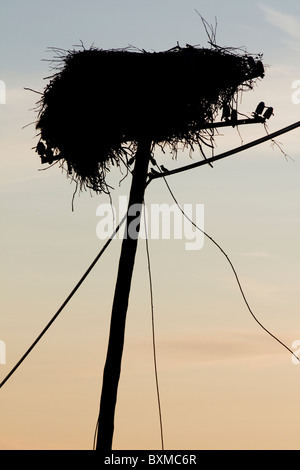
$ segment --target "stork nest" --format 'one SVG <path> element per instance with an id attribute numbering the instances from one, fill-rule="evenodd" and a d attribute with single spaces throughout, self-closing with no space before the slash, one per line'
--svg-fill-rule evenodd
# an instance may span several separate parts
<path id="1" fill-rule="evenodd" d="M 264 76 L 264 68 L 260 56 L 254 56 L 238 50 L 214 46 L 209 49 L 189 46 L 182 48 L 177 46 L 165 52 L 146 52 L 135 49 L 105 50 L 95 48 L 67 51 L 55 50 L 58 54 L 54 61 L 56 69 L 44 91 L 38 105 L 38 120 L 36 124 L 40 139 L 36 147 L 43 163 L 52 163 L 59 160 L 72 178 L 83 187 L 99 192 L 107 191 L 106 176 L 112 165 L 127 164 L 135 154 L 139 142 L 144 139 L 151 140 L 153 146 L 158 145 L 164 148 L 167 144 L 175 151 L 180 143 L 192 149 L 206 145 L 213 146 L 214 129 L 209 127 L 221 109 L 228 109 L 235 113 L 237 92 L 252 88 L 256 79 Z"/>

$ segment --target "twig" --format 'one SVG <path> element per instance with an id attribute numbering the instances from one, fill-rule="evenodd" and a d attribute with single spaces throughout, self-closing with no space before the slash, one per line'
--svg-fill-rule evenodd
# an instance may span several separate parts
<path id="1" fill-rule="evenodd" d="M 37 94 L 43 95 L 43 93 L 35 90 L 31 88 L 27 87 L 24 87 L 24 90 L 29 91 L 31 91 Z"/>

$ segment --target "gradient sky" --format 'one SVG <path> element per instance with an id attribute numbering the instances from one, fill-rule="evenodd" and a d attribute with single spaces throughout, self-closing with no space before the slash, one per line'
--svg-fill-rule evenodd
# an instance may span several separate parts
<path id="1" fill-rule="evenodd" d="M 57 166 L 44 172 L 32 147 L 38 143 L 34 126 L 37 95 L 23 89 L 29 87 L 42 92 L 52 72 L 48 60 L 54 56 L 49 47 L 69 49 L 81 43 L 107 49 L 134 46 L 148 50 L 166 50 L 176 45 L 195 44 L 207 46 L 207 37 L 196 8 L 209 23 L 217 23 L 217 43 L 222 46 L 245 47 L 250 53 L 262 53 L 267 75 L 252 90 L 243 95 L 240 110 L 249 116 L 261 100 L 274 107 L 274 115 L 268 123 L 269 133 L 300 120 L 300 105 L 292 101 L 293 83 L 300 78 L 300 5 L 298 0 L 249 2 L 232 0 L 134 0 L 38 1 L 2 0 L 0 7 L 0 79 L 6 83 L 6 104 L 0 104 L 1 206 L 1 309 L 0 340 L 6 343 L 6 365 L 0 365 L 1 380 L 7 374 L 59 307 L 104 244 L 96 235 L 98 205 L 109 202 L 107 197 L 83 193 L 75 197 L 75 211 L 70 210 L 74 187 Z M 185 251 L 185 240 L 150 240 L 153 281 L 157 353 L 166 449 L 299 449 L 300 414 L 299 405 L 300 366 L 293 365 L 290 354 L 264 332 L 251 317 L 242 299 L 232 272 L 225 258 L 208 239 L 199 251 Z M 300 217 L 299 178 L 300 174 L 299 129 L 278 138 L 279 147 L 269 142 L 215 164 L 213 169 L 204 167 L 169 178 L 169 182 L 180 204 L 205 204 L 205 230 L 228 252 L 238 272 L 250 305 L 260 321 L 290 347 L 300 338 L 299 253 Z M 115 240 L 68 306 L 24 363 L 1 390 L 1 409 L 0 449 L 91 449 L 98 411 L 110 316 L 121 240 Z M 116 414 L 115 449 L 160 449 L 160 439 L 151 342 L 151 317 L 145 241 L 140 240 L 129 306 L 123 365 Z M 238 130 L 229 128 L 216 138 L 216 154 L 265 135 L 264 126 L 257 125 Z M 174 204 L 162 181 L 154 181 L 147 191 L 145 202 Z M 191 162 L 187 152 L 179 152 L 177 161 L 157 150 L 156 159 L 170 169 Z M 116 189 L 111 196 L 116 207 L 120 197 L 128 194 L 130 178 L 117 185 L 122 176 L 117 172 L 111 175 Z M 85 92 L 78 83 L 78 100 L 84 99 Z M 195 151 L 192 162 L 200 159 L 199 151 Z"/>

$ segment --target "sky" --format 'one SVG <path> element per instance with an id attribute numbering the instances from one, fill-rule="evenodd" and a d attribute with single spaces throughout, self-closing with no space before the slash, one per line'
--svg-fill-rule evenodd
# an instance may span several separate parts
<path id="1" fill-rule="evenodd" d="M 34 150 L 38 138 L 34 124 L 39 95 L 24 88 L 42 92 L 49 80 L 54 47 L 70 50 L 81 44 L 107 49 L 133 46 L 150 51 L 166 51 L 178 43 L 207 46 L 207 35 L 196 9 L 210 24 L 217 25 L 217 45 L 244 48 L 250 53 L 262 53 L 266 76 L 242 96 L 238 109 L 250 116 L 260 101 L 274 108 L 274 114 L 268 122 L 269 133 L 298 121 L 300 114 L 300 68 L 299 64 L 300 6 L 297 0 L 252 2 L 209 0 L 136 0 L 36 1 L 2 0 L 0 6 L 0 123 L 1 259 L 0 380 L 5 377 L 58 309 L 104 244 L 97 234 L 100 207 L 110 202 L 108 196 L 85 193 L 76 194 L 72 211 L 73 184 L 57 166 L 45 171 Z M 234 449 L 299 449 L 300 411 L 298 406 L 300 367 L 293 362 L 291 354 L 260 328 L 248 311 L 226 258 L 208 238 L 196 249 L 185 249 L 193 233 L 186 224 L 180 239 L 149 239 L 153 282 L 155 330 L 165 449 Z M 214 164 L 169 177 L 168 181 L 179 203 L 188 206 L 196 215 L 196 207 L 204 207 L 204 228 L 228 254 L 237 271 L 249 304 L 260 322 L 297 354 L 300 342 L 299 250 L 300 218 L 299 178 L 300 174 L 299 133 L 297 129 L 276 139 L 277 145 L 268 142 Z M 92 449 L 98 413 L 110 318 L 121 240 L 116 239 L 44 337 L 1 390 L 1 415 L 0 446 L 1 450 Z M 161 449 L 153 358 L 150 299 L 145 240 L 140 238 L 127 317 L 125 344 L 115 421 L 114 449 Z M 215 155 L 263 136 L 267 133 L 262 124 L 236 129 L 226 128 L 216 138 Z M 164 155 L 158 148 L 154 153 L 158 163 L 172 169 L 202 159 L 198 149 L 193 152 L 179 151 L 175 160 L 168 150 Z M 154 204 L 175 204 L 161 179 L 153 182 L 147 189 L 145 200 L 149 214 Z M 124 175 L 117 170 L 110 175 L 113 187 L 112 202 L 117 209 L 130 190 L 130 175 L 120 183 Z M 78 82 L 78 100 L 84 99 L 85 91 Z M 170 80 L 177 73 L 170 70 Z"/>

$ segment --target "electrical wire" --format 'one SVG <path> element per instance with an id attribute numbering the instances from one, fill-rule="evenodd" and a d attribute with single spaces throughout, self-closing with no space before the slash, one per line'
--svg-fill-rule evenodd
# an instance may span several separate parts
<path id="1" fill-rule="evenodd" d="M 94 433 L 93 446 L 93 450 L 96 450 L 96 444 L 98 431 L 99 423 L 99 419 L 97 419 L 97 420 Z"/>
<path id="2" fill-rule="evenodd" d="M 149 285 L 150 292 L 151 312 L 152 341 L 153 351 L 154 368 L 156 388 L 157 399 L 158 405 L 159 418 L 160 428 L 160 433 L 162 450 L 164 450 L 163 424 L 162 419 L 162 413 L 160 395 L 158 375 L 157 360 L 156 348 L 155 331 L 154 307 L 153 294 L 153 288 L 151 267 L 149 246 L 147 225 L 145 209 L 144 210 L 144 218 L 145 234 L 146 250 L 148 267 Z M 145 200 L 144 203 L 145 206 Z"/>
<path id="3" fill-rule="evenodd" d="M 69 295 L 62 305 L 43 330 L 21 358 L 0 384 L 0 389 L 4 385 L 17 369 L 44 335 L 78 289 L 94 266 L 108 246 L 111 240 L 118 231 L 125 220 L 126 216 L 124 217 L 108 241 L 79 281 Z M 242 151 L 266 141 L 274 138 L 282 134 L 290 131 L 300 126 L 300 120 L 294 124 L 266 136 L 266 137 L 259 139 L 237 148 L 206 160 L 174 170 L 168 172 L 168 175 L 174 174 L 206 164 L 210 164 L 212 162 L 226 157 Z M 154 178 L 163 177 L 174 200 L 183 214 L 191 223 L 214 243 L 221 251 L 227 259 L 232 268 L 239 286 L 241 293 L 248 308 L 251 314 L 264 330 L 280 343 L 300 362 L 300 360 L 290 349 L 263 327 L 253 314 L 245 297 L 236 272 L 229 258 L 219 245 L 208 235 L 198 227 L 186 216 L 177 202 L 160 168 L 158 168 L 160 172 L 157 176 L 149 175 L 149 179 L 147 182 L 146 187 Z"/>
<path id="4" fill-rule="evenodd" d="M 192 223 L 192 225 L 206 236 L 221 252 L 227 260 L 233 272 L 243 299 L 246 305 L 248 310 L 253 318 L 262 329 L 288 351 L 300 362 L 300 358 L 285 344 L 277 337 L 268 330 L 258 319 L 253 312 L 248 302 L 240 281 L 239 277 L 235 268 L 232 262 L 229 257 L 219 244 L 208 234 L 198 226 L 197 226 L 195 222 L 188 217 L 183 210 L 178 202 L 167 181 L 165 177 L 166 176 L 162 176 L 167 187 L 175 203 L 183 215 L 188 221 Z"/>
<path id="5" fill-rule="evenodd" d="M 246 150 L 263 143 L 269 140 L 274 140 L 276 137 L 300 127 L 300 121 L 258 139 L 215 156 L 201 160 L 192 164 L 187 165 L 168 171 L 167 174 L 168 176 L 190 170 L 204 165 L 213 163 L 214 162 L 228 157 Z M 159 169 L 161 173 L 151 174 L 149 176 L 150 180 L 151 180 L 163 177 L 163 172 Z"/>
<path id="6" fill-rule="evenodd" d="M 116 234 L 126 219 L 127 213 L 125 215 L 108 240 L 73 289 L 61 306 L 35 340 L 12 369 L 0 383 L 0 389 L 4 385 L 19 367 L 48 330 L 53 323 L 74 295 L 86 278 L 105 251 Z M 233 264 L 229 257 L 219 244 L 208 234 L 194 223 L 185 213 L 179 204 L 166 179 L 160 168 L 158 167 L 161 174 L 159 176 L 163 178 L 166 185 L 174 201 L 185 218 L 191 222 L 193 226 L 205 235 L 221 252 L 227 260 L 233 272 L 243 299 L 252 317 L 263 330 L 288 351 L 300 362 L 300 358 L 286 345 L 277 337 L 268 330 L 258 319 L 253 312 L 248 302 L 241 284 L 239 277 Z M 151 302 L 152 326 L 153 349 L 156 383 L 159 411 L 162 447 L 163 449 L 163 433 L 161 407 L 159 392 L 157 367 L 155 341 L 154 319 L 153 298 L 152 282 L 148 238 L 146 233 L 146 246 L 148 265 L 149 278 Z M 300 121 L 292 125 L 267 137 L 269 138 L 276 136 L 300 126 Z M 200 165 L 194 164 L 168 173 L 171 174 Z M 229 155 L 248 148 L 248 146 L 243 146 L 227 154 Z M 265 138 L 251 143 L 251 146 L 256 145 L 267 139 Z M 226 157 L 226 153 L 209 160 L 215 160 Z M 148 180 L 147 185 L 151 182 L 153 178 Z M 207 159 L 204 163 L 210 163 Z M 146 223 L 145 228 L 146 231 Z"/>
<path id="7" fill-rule="evenodd" d="M 0 388 L 5 384 L 23 362 L 29 354 L 41 339 L 65 307 L 71 299 L 82 284 L 86 278 L 100 258 L 107 248 L 114 237 L 118 232 L 120 228 L 126 219 L 126 214 L 115 229 L 103 247 L 73 289 L 61 306 L 48 323 L 42 331 L 16 364 L 2 381 L 0 384 Z"/>

